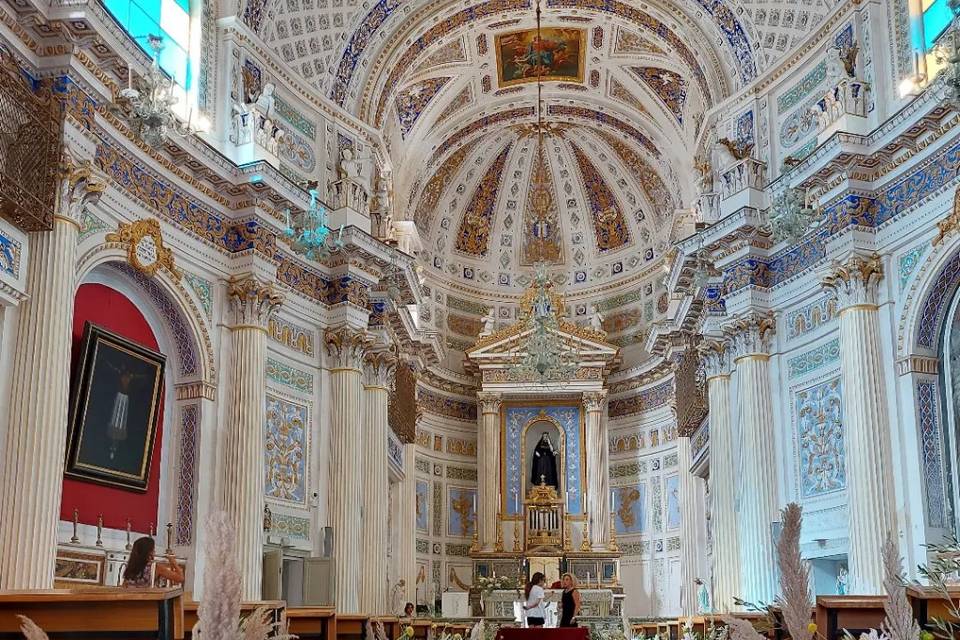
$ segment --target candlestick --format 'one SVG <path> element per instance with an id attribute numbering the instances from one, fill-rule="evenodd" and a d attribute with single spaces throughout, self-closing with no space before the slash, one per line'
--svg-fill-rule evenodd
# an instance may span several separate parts
<path id="1" fill-rule="evenodd" d="M 166 527 L 167 539 L 167 547 L 165 551 L 165 555 L 169 555 L 173 553 L 172 544 L 172 535 L 173 527 L 172 523 L 167 523 Z"/>
<path id="2" fill-rule="evenodd" d="M 96 546 L 101 547 L 103 546 L 102 539 L 103 519 L 103 515 L 99 513 L 98 517 Z"/>
<path id="3" fill-rule="evenodd" d="M 585 519 L 582 530 L 582 539 L 580 547 L 582 551 L 586 552 L 591 551 L 591 547 L 589 535 L 588 525 Z"/>
<path id="4" fill-rule="evenodd" d="M 522 526 L 517 525 L 514 529 L 514 540 L 513 551 L 517 553 L 522 552 L 522 544 L 521 539 L 523 531 Z"/>
<path id="5" fill-rule="evenodd" d="M 78 535 L 78 509 L 74 507 L 73 514 L 73 533 L 70 542 L 73 544 L 78 544 L 80 541 Z"/>
<path id="6" fill-rule="evenodd" d="M 154 523 L 151 522 L 149 525 L 149 537 L 153 538 L 155 535 Z"/>
<path id="7" fill-rule="evenodd" d="M 615 516 L 613 512 L 611 512 L 610 523 L 610 532 L 608 546 L 608 550 L 612 552 L 618 552 L 619 548 L 616 539 L 616 535 Z"/>
<path id="8" fill-rule="evenodd" d="M 131 540 L 131 520 L 128 518 L 126 522 L 126 542 L 125 549 L 129 551 L 132 547 Z"/>

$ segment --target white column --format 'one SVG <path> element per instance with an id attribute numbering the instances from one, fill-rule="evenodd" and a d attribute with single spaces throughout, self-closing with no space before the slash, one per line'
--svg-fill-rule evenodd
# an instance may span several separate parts
<path id="1" fill-rule="evenodd" d="M 339 614 L 360 614 L 360 579 L 362 564 L 361 536 L 362 472 L 363 439 L 361 429 L 361 367 L 369 342 L 362 331 L 344 327 L 326 331 L 325 340 L 328 355 L 330 359 L 331 399 L 330 414 L 332 455 L 330 468 L 331 504 L 330 510 L 334 541 L 336 596 L 336 609 Z"/>
<path id="2" fill-rule="evenodd" d="M 733 322 L 727 329 L 730 333 L 738 379 L 738 397 L 740 428 L 740 444 L 738 448 L 741 462 L 737 468 L 740 474 L 739 511 L 739 528 L 741 556 L 741 598 L 751 602 L 772 602 L 777 592 L 775 551 L 771 524 L 778 520 L 777 497 L 777 469 L 774 442 L 774 420 L 769 365 L 770 341 L 775 329 L 775 322 L 771 315 L 751 313 Z M 716 464 L 724 464 L 725 460 L 717 459 Z"/>
<path id="3" fill-rule="evenodd" d="M 267 351 L 267 326 L 270 315 L 280 306 L 282 299 L 271 284 L 249 274 L 229 279 L 227 292 L 233 315 L 230 327 L 232 351 L 232 376 L 221 458 L 222 479 L 221 498 L 224 509 L 231 519 L 237 536 L 237 548 L 242 578 L 242 596 L 245 601 L 261 599 L 262 582 L 264 487 L 264 447 L 263 432 L 266 415 L 266 385 L 264 373 Z"/>
<path id="4" fill-rule="evenodd" d="M 388 614 L 387 554 L 388 494 L 389 490 L 388 467 L 388 417 L 387 410 L 390 378 L 396 361 L 390 353 L 382 351 L 368 353 L 364 361 L 363 408 L 363 431 L 364 453 L 362 466 L 363 476 L 362 564 L 361 611 L 373 615 Z"/>
<path id="5" fill-rule="evenodd" d="M 680 533 L 681 557 L 681 602 L 683 615 L 688 616 L 697 614 L 697 585 L 693 582 L 699 577 L 698 556 L 698 527 L 701 514 L 697 512 L 697 492 L 696 479 L 690 471 L 692 461 L 691 446 L 691 437 L 679 437 L 678 442 L 679 491 L 679 503 L 681 511 L 681 529 Z"/>
<path id="6" fill-rule="evenodd" d="M 583 393 L 583 406 L 585 411 L 586 451 L 587 507 L 591 546 L 597 551 L 606 550 L 609 537 L 609 495 L 607 475 L 608 471 L 604 463 L 607 445 L 602 416 L 605 406 L 606 391 Z"/>
<path id="7" fill-rule="evenodd" d="M 710 454 L 709 489 L 712 500 L 713 561 L 712 574 L 712 589 L 713 609 L 718 612 L 728 612 L 734 610 L 733 597 L 741 595 L 739 538 L 735 499 L 737 466 L 734 461 L 734 437 L 731 413 L 729 353 L 724 342 L 711 340 L 703 343 L 700 349 L 708 387 L 710 442 Z"/>
<path id="8" fill-rule="evenodd" d="M 500 510 L 500 418 L 501 398 L 499 394 L 480 392 L 477 396 L 480 415 L 478 458 L 479 528 L 479 539 L 482 550 L 492 551 L 496 541 L 497 518 Z M 523 495 L 519 499 L 522 504 Z"/>
<path id="9" fill-rule="evenodd" d="M 30 256 L 27 275 L 28 298 L 21 304 L 11 379 L 9 418 L 4 456 L 2 493 L 0 497 L 0 578 L 0 589 L 29 589 L 52 588 L 67 435 L 71 340 L 76 279 L 76 248 L 80 216 L 84 207 L 95 202 L 105 188 L 105 182 L 95 176 L 89 164 L 63 165 L 53 230 L 29 234 Z"/>
<path id="10" fill-rule="evenodd" d="M 400 515 L 398 523 L 400 530 L 398 554 L 400 559 L 400 578 L 404 583 L 404 602 L 415 602 L 416 594 L 416 544 L 415 540 L 416 524 L 416 445 L 412 443 L 404 444 L 403 458 L 404 476 L 401 484 L 400 495 Z M 395 615 L 401 612 L 390 612 Z"/>
<path id="11" fill-rule="evenodd" d="M 854 253 L 841 264 L 835 264 L 830 274 L 823 281 L 825 287 L 833 292 L 839 301 L 840 348 L 841 370 L 849 518 L 849 568 L 851 592 L 855 594 L 883 594 L 883 567 L 881 559 L 881 547 L 888 532 L 897 533 L 891 471 L 890 425 L 886 401 L 886 389 L 880 347 L 880 325 L 877 302 L 879 284 L 883 276 L 882 259 L 876 255 L 866 256 Z"/>

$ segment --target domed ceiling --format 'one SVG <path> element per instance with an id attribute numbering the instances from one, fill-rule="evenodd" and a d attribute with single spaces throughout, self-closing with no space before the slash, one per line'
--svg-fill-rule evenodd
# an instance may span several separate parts
<path id="1" fill-rule="evenodd" d="M 534 263 L 545 261 L 576 318 L 597 304 L 613 341 L 625 346 L 642 344 L 651 323 L 667 310 L 660 265 L 694 200 L 693 158 L 705 132 L 704 112 L 748 83 L 824 19 L 835 0 L 739 0 L 659 0 L 651 3 L 614 0 L 542 0 L 542 51 L 534 51 L 535 5 L 531 0 L 381 0 L 374 5 L 350 0 L 276 0 L 255 28 L 306 81 L 380 131 L 387 142 L 395 218 L 415 220 L 423 243 L 422 258 L 434 308 L 421 310 L 446 336 L 448 346 L 459 351 L 473 343 L 482 316 L 491 306 L 505 323 L 514 317 L 516 301 L 530 283 Z M 546 75 L 542 88 L 543 147 L 537 146 L 537 63 Z"/>

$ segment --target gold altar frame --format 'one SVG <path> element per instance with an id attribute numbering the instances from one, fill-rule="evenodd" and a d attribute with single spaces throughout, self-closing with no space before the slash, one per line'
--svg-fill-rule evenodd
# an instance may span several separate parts
<path id="1" fill-rule="evenodd" d="M 509 408 L 574 407 L 578 409 L 581 453 L 585 453 L 585 414 L 582 404 L 582 398 L 564 400 L 539 400 L 503 401 L 500 410 L 500 454 L 499 487 L 500 501 L 499 509 L 502 521 L 524 521 L 524 514 L 507 515 L 508 499 L 506 488 L 506 417 Z M 529 420 L 522 428 L 520 436 L 521 460 L 526 462 L 525 440 L 526 432 L 532 424 L 541 421 L 551 422 L 557 427 L 563 437 L 561 444 L 561 456 L 565 470 L 567 435 L 561 424 L 548 415 L 538 415 Z M 586 477 L 585 462 L 580 460 L 580 483 L 582 500 L 586 490 Z M 572 521 L 585 521 L 585 514 L 572 515 L 567 512 L 567 502 L 564 498 L 564 519 Z M 566 474 L 564 471 L 561 490 L 565 496 L 566 484 Z M 525 485 L 521 477 L 521 488 Z"/>

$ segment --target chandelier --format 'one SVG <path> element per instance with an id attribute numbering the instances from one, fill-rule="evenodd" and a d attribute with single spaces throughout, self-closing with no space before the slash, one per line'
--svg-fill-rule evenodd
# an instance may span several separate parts
<path id="1" fill-rule="evenodd" d="M 789 242 L 797 242 L 819 218 L 819 210 L 812 206 L 806 194 L 798 189 L 788 187 L 775 199 L 770 214 L 770 218 L 774 239 L 778 241 L 785 240 Z"/>
<path id="2" fill-rule="evenodd" d="M 538 263 L 529 301 L 529 308 L 525 322 L 530 332 L 526 337 L 523 352 L 518 354 L 518 359 L 510 366 L 511 378 L 515 380 L 529 380 L 542 383 L 549 382 L 562 384 L 572 379 L 579 366 L 579 352 L 562 341 L 559 317 L 561 309 L 556 308 L 557 296 L 551 295 L 550 288 L 552 284 L 546 272 L 546 264 Z"/>
<path id="3" fill-rule="evenodd" d="M 146 76 L 138 78 L 134 87 L 132 71 L 128 71 L 128 86 L 120 91 L 113 107 L 115 112 L 125 119 L 138 136 L 147 144 L 153 147 L 159 147 L 171 133 L 182 137 L 208 130 L 209 122 L 201 116 L 195 126 L 192 120 L 192 108 L 186 123 L 171 110 L 180 100 L 175 91 L 175 83 L 160 69 L 159 58 L 164 46 L 161 36 L 147 35 L 147 45 L 153 53 L 153 60 Z"/>
<path id="4" fill-rule="evenodd" d="M 344 247 L 342 239 L 343 226 L 340 227 L 335 238 L 332 231 L 328 226 L 328 214 L 326 208 L 318 201 L 316 189 L 309 189 L 310 203 L 309 209 L 298 215 L 298 219 L 292 220 L 289 209 L 285 210 L 286 218 L 286 226 L 283 232 L 284 236 L 293 250 L 309 259 L 317 259 L 338 251 Z"/>

